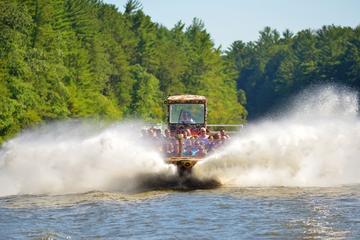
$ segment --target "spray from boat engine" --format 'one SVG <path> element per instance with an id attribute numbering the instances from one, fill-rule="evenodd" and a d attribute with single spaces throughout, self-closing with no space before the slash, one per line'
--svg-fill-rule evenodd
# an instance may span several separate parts
<path id="1" fill-rule="evenodd" d="M 141 123 L 128 122 L 105 127 L 92 123 L 70 121 L 46 125 L 24 133 L 4 144 L 3 148 L 0 152 L 0 196 L 18 194 L 59 194 L 90 191 L 94 190 L 109 191 L 132 191 L 138 187 L 139 176 L 148 174 L 173 175 L 173 167 L 165 164 L 158 150 L 151 144 L 145 141 L 140 135 Z"/>
<path id="2" fill-rule="evenodd" d="M 329 186 L 360 183 L 360 176 L 357 171 L 360 167 L 360 120 L 358 116 L 358 95 L 355 91 L 335 86 L 323 86 L 305 91 L 297 97 L 284 113 L 274 118 L 250 124 L 230 141 L 228 145 L 195 166 L 193 170 L 193 178 L 183 182 L 177 178 L 175 167 L 164 163 L 163 158 L 155 147 L 142 139 L 139 130 L 143 125 L 138 122 L 120 123 L 105 127 L 97 124 L 72 121 L 49 124 L 23 133 L 17 137 L 5 143 L 0 151 L 0 196 L 18 194 L 59 194 L 81 192 L 96 190 L 105 191 L 138 191 L 153 189 L 183 188 L 183 184 L 195 188 L 205 188 L 218 186 L 217 182 L 210 179 L 219 179 L 222 184 L 233 186 Z"/>
<path id="3" fill-rule="evenodd" d="M 358 116 L 358 93 L 343 87 L 328 85 L 308 89 L 295 98 L 284 113 L 273 118 L 250 124 L 236 136 L 232 137 L 230 144 L 196 167 L 196 176 L 214 176 L 219 177 L 223 184 L 237 186 L 329 186 L 360 183 L 360 176 L 358 172 L 360 168 L 360 120 Z"/>

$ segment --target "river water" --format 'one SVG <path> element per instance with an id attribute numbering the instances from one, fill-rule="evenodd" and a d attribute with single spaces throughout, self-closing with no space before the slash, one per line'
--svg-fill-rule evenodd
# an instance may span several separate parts
<path id="1" fill-rule="evenodd" d="M 128 194 L 101 192 L 52 196 L 40 195 L 24 195 L 4 197 L 0 198 L 0 225 L 1 239 L 156 239 L 298 239 L 330 238 L 335 239 L 360 239 L 360 186 L 351 186 L 318 188 L 272 187 L 236 188 L 226 187 L 210 190 L 180 191 L 151 191 L 134 194 Z"/>
<path id="2" fill-rule="evenodd" d="M 191 239 L 344 239 L 360 239 L 360 122 L 358 107 L 358 93 L 343 87 L 333 86 L 321 86 L 306 91 L 293 99 L 285 108 L 263 120 L 249 124 L 222 147 L 196 165 L 193 170 L 193 178 L 183 180 L 177 177 L 175 167 L 166 164 L 153 143 L 149 143 L 139 136 L 139 129 L 143 124 L 132 121 L 108 125 L 96 122 L 72 121 L 48 124 L 22 133 L 4 144 L 0 150 L 0 239 Z"/>

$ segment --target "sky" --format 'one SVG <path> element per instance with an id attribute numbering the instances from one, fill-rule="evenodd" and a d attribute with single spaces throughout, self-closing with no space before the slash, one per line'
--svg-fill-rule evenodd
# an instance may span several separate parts
<path id="1" fill-rule="evenodd" d="M 142 4 L 144 12 L 151 17 L 153 21 L 161 24 L 171 29 L 179 20 L 183 21 L 187 26 L 191 24 L 193 18 L 196 17 L 203 21 L 214 42 L 217 47 L 221 45 L 223 49 L 228 48 L 235 40 L 241 40 L 245 42 L 258 40 L 259 32 L 266 26 L 276 29 L 280 32 L 289 29 L 295 33 L 301 30 L 310 28 L 315 30 L 320 28 L 324 25 L 350 26 L 353 27 L 360 25 L 360 0 L 139 0 Z M 127 0 L 103 0 L 104 2 L 113 4 L 117 6 L 122 13 Z"/>

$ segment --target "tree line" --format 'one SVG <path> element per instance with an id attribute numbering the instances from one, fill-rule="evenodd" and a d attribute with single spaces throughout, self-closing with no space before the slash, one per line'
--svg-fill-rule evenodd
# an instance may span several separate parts
<path id="1" fill-rule="evenodd" d="M 249 42 L 236 41 L 225 51 L 215 46 L 202 21 L 196 18 L 189 27 L 180 21 L 170 29 L 152 21 L 151 17 L 145 14 L 138 0 L 129 0 L 120 11 L 113 5 L 104 3 L 100 0 L 1 0 L 0 5 L 0 143 L 11 137 L 23 129 L 48 121 L 71 118 L 97 118 L 113 121 L 128 118 L 138 118 L 152 122 L 165 121 L 164 101 L 167 96 L 178 94 L 197 94 L 206 96 L 209 101 L 209 123 L 244 123 L 246 119 L 260 117 L 293 94 L 311 84 L 327 82 L 338 82 L 360 89 L 360 28 L 326 26 L 318 30 L 304 30 L 294 34 L 288 30 L 281 34 L 276 30 L 267 27 L 262 30 L 257 41 Z"/>
<path id="2" fill-rule="evenodd" d="M 237 84 L 238 94 L 249 113 L 249 118 L 258 118 L 271 111 L 279 105 L 287 101 L 290 96 L 311 85 L 326 84 L 339 84 L 360 90 L 360 25 L 355 28 L 330 25 L 317 30 L 306 29 L 294 34 L 289 29 L 280 34 L 277 30 L 266 27 L 261 31 L 258 41 L 245 43 L 241 41 L 235 41 L 226 52 L 224 57 L 230 62 L 230 66 L 237 71 Z"/>
<path id="3" fill-rule="evenodd" d="M 225 123 L 244 122 L 246 117 L 246 110 L 237 100 L 235 71 L 229 71 L 220 51 L 214 44 L 202 21 L 194 19 L 191 25 L 186 27 L 184 23 L 180 22 L 170 29 L 154 22 L 143 11 L 140 3 L 135 0 L 129 0 L 121 12 L 113 5 L 106 4 L 99 0 L 2 0 L 0 4 L 0 143 L 25 128 L 30 127 L 42 122 L 70 118 L 95 118 L 113 120 L 128 118 L 138 118 L 148 121 L 157 122 L 165 119 L 164 101 L 168 95 L 181 94 L 198 94 L 207 96 L 209 100 L 209 121 Z"/>

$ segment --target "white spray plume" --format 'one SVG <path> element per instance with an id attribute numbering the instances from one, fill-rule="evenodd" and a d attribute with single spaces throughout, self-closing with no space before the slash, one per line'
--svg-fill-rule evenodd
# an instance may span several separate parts
<path id="1" fill-rule="evenodd" d="M 275 119 L 263 121 L 249 125 L 236 136 L 232 140 L 225 148 L 197 166 L 196 171 L 197 176 L 214 176 L 219 177 L 223 184 L 238 186 L 329 186 L 360 183 L 360 121 L 358 115 L 358 96 L 356 92 L 337 86 L 324 86 L 310 89 L 297 96 L 294 102 L 282 116 Z"/>
<path id="2" fill-rule="evenodd" d="M 326 86 L 306 91 L 295 99 L 289 110 L 280 117 L 248 125 L 238 135 L 233 137 L 226 147 L 194 167 L 195 176 L 202 178 L 214 177 L 226 185 L 241 186 L 329 186 L 360 183 L 360 121 L 358 115 L 358 97 L 356 92 L 333 86 Z M 4 144 L 0 152 L 0 196 L 16 194 L 59 194 L 97 190 L 104 191 L 126 191 L 136 189 L 140 181 L 147 181 L 149 175 L 175 176 L 175 168 L 165 164 L 158 150 L 141 139 L 139 130 L 143 123 L 121 123 L 107 127 L 98 127 L 92 123 L 87 123 L 71 121 L 47 125 L 24 133 Z M 159 177 L 154 184 L 161 186 L 161 181 L 168 179 Z"/>
<path id="3" fill-rule="evenodd" d="M 70 121 L 66 122 L 51 124 L 26 132 L 4 144 L 3 148 L 0 152 L 0 196 L 18 194 L 59 194 L 97 190 L 107 191 L 112 190 L 124 191 L 131 190 L 136 186 L 137 176 L 144 174 L 169 173 L 175 170 L 165 164 L 158 150 L 143 140 L 140 136 L 141 123 L 123 123 L 104 128 L 92 123 Z"/>

